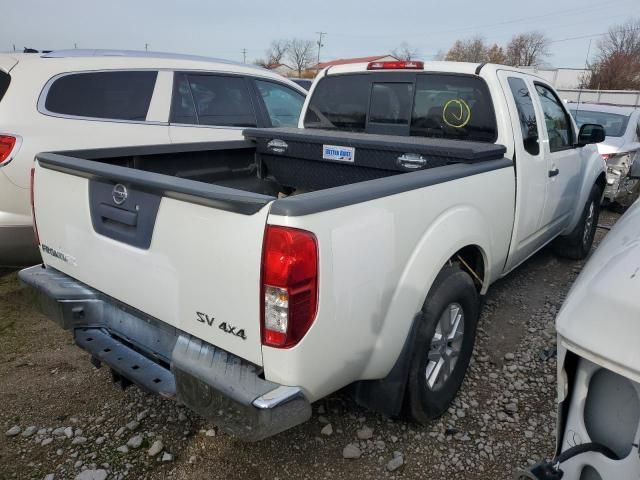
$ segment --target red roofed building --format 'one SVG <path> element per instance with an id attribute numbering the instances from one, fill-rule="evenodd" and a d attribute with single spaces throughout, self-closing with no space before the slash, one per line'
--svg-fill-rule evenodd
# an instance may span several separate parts
<path id="1" fill-rule="evenodd" d="M 317 64 L 310 67 L 310 69 L 319 70 L 331 66 L 347 64 L 362 63 L 367 63 L 377 61 L 395 61 L 400 60 L 392 55 L 378 55 L 376 56 L 358 57 L 352 58 L 338 59 L 330 61 L 325 62 L 321 62 Z"/>

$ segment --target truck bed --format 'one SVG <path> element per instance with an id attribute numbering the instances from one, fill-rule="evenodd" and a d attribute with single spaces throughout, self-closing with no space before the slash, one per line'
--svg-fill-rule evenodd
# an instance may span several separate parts
<path id="1" fill-rule="evenodd" d="M 500 145 L 478 142 L 425 138 L 377 135 L 289 128 L 277 129 L 245 129 L 246 141 L 166 145 L 73 151 L 39 154 L 39 161 L 53 168 L 74 168 L 98 177 L 102 176 L 124 182 L 157 184 L 166 193 L 189 195 L 202 198 L 240 201 L 240 197 L 254 206 L 261 207 L 269 200 L 372 180 L 453 165 L 471 166 L 503 159 L 505 148 Z M 355 154 L 352 161 L 324 159 L 323 148 L 328 145 L 337 145 L 354 150 Z M 274 139 L 288 146 L 286 152 L 275 152 L 269 145 Z M 400 162 L 403 156 L 419 160 L 423 165 Z M 471 175 L 478 167 L 466 169 Z M 107 168 L 106 165 L 123 168 Z M 170 182 L 167 177 L 175 177 Z M 164 179 L 153 174 L 163 175 Z"/>

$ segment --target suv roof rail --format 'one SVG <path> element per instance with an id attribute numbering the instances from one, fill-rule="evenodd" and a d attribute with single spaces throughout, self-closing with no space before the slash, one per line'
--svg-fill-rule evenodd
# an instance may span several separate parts
<path id="1" fill-rule="evenodd" d="M 259 69 L 262 68 L 257 66 L 223 59 L 187 54 L 130 50 L 90 49 L 69 49 L 52 51 L 41 55 L 41 58 L 61 58 L 94 57 L 106 57 L 110 56 L 123 57 L 150 58 L 165 59 L 188 60 L 208 62 L 213 62 Z"/>

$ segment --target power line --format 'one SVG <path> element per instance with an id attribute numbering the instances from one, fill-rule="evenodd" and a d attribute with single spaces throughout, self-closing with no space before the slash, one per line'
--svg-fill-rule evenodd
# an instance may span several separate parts
<path id="1" fill-rule="evenodd" d="M 610 31 L 585 35 L 580 36 L 554 40 L 551 40 L 547 43 L 558 43 L 566 41 L 582 39 L 590 38 L 594 37 L 607 35 L 611 33 L 620 33 L 624 31 L 631 31 L 640 30 L 640 27 L 636 27 L 634 28 L 630 28 L 613 31 Z"/>
<path id="2" fill-rule="evenodd" d="M 439 35 L 451 33 L 458 33 L 472 31 L 478 31 L 487 28 L 499 27 L 504 25 L 508 25 L 521 22 L 535 21 L 549 17 L 569 14 L 574 15 L 600 10 L 607 7 L 611 4 L 620 3 L 620 0 L 611 0 L 591 5 L 584 7 L 579 10 L 574 9 L 565 9 L 534 16 L 522 17 L 517 18 L 494 23 L 442 30 L 411 32 L 403 32 L 402 36 L 406 37 L 417 36 L 423 37 L 427 32 L 430 35 Z M 381 35 L 377 34 L 365 35 L 352 35 L 336 34 L 349 37 L 361 37 L 374 36 L 378 38 L 383 37 L 398 37 L 398 34 Z"/>

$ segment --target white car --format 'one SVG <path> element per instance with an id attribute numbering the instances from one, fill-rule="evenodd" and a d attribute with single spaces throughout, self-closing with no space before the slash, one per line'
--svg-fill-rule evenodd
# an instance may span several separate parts
<path id="1" fill-rule="evenodd" d="M 392 417 L 406 411 L 415 421 L 426 422 L 446 411 L 461 385 L 472 354 L 482 297 L 491 285 L 552 241 L 561 256 L 583 259 L 590 251 L 605 183 L 604 162 L 593 144 L 605 139 L 601 125 L 584 125 L 579 131 L 553 89 L 541 78 L 505 66 L 446 62 L 393 61 L 336 66 L 322 71 L 313 84 L 298 128 L 246 129 L 245 136 L 256 141 L 253 149 L 189 149 L 177 145 L 38 154 L 34 170 L 33 193 L 35 220 L 44 264 L 20 271 L 21 280 L 37 289 L 51 319 L 74 332 L 76 342 L 123 379 L 175 399 L 245 440 L 260 440 L 309 419 L 312 403 L 352 383 L 357 402 Z"/>
<path id="2" fill-rule="evenodd" d="M 128 51 L 70 50 L 42 54 L 0 54 L 0 265 L 20 265 L 38 263 L 40 256 L 34 240 L 29 199 L 29 173 L 38 152 L 68 149 L 242 140 L 242 128 L 296 125 L 306 94 L 304 89 L 283 77 L 258 67 L 196 56 Z"/>
<path id="3" fill-rule="evenodd" d="M 518 478 L 580 480 L 633 479 L 640 478 L 640 459 L 638 441 L 640 433 L 640 350 L 638 346 L 640 333 L 640 201 L 636 201 L 618 221 L 599 246 L 573 285 L 556 319 L 558 358 L 558 410 L 556 458 L 535 467 Z M 543 467 L 552 473 L 561 470 L 564 476 L 543 476 Z"/>
<path id="4" fill-rule="evenodd" d="M 604 196 L 605 202 L 616 203 L 624 207 L 631 205 L 638 197 L 640 190 L 640 183 L 637 179 L 629 178 L 629 171 L 635 163 L 640 163 L 640 108 L 590 104 L 569 104 L 569 107 L 578 127 L 586 123 L 602 125 L 605 129 L 606 135 L 605 141 L 598 144 L 599 152 L 607 162 L 607 185 Z"/>

